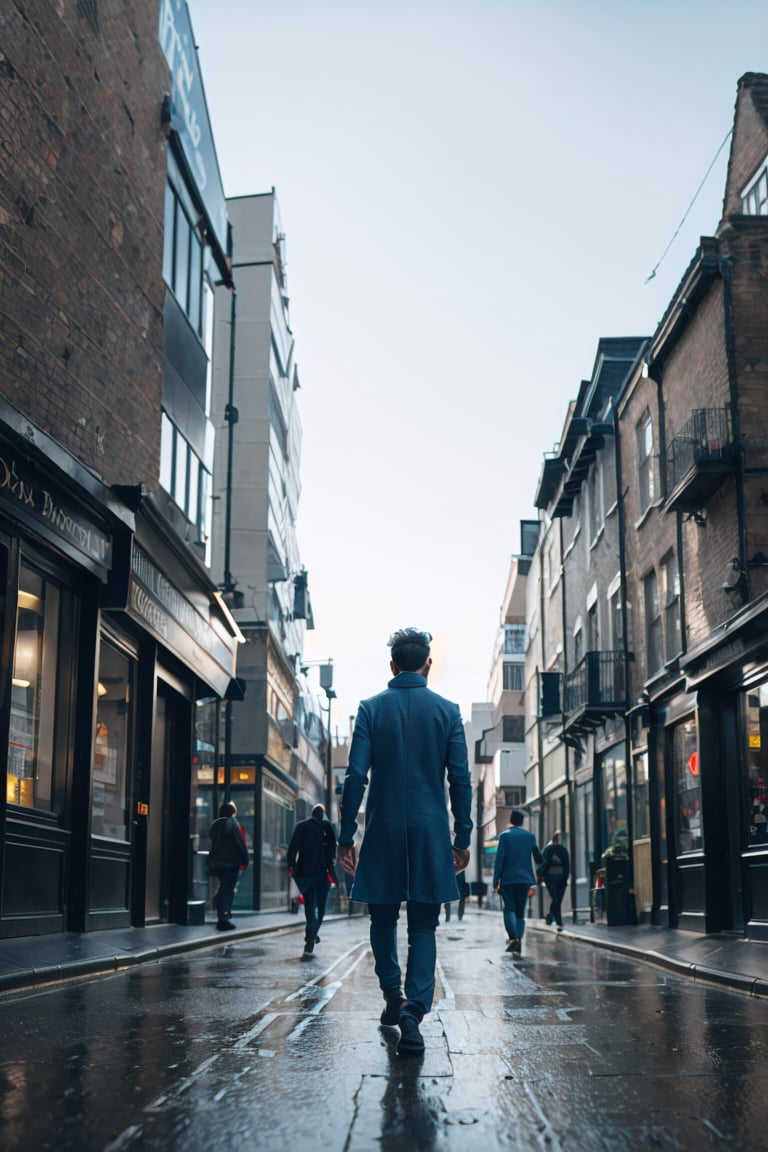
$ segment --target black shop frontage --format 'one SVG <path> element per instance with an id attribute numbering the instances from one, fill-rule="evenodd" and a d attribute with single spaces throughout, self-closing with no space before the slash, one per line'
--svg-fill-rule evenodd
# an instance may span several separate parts
<path id="1" fill-rule="evenodd" d="M 0 400 L 0 763 L 6 779 L 0 804 L 0 938 L 137 925 L 167 919 L 186 923 L 196 894 L 197 842 L 194 834 L 192 768 L 199 717 L 231 690 L 239 632 L 203 564 L 172 530 L 145 489 L 110 490 L 59 445 Z"/>

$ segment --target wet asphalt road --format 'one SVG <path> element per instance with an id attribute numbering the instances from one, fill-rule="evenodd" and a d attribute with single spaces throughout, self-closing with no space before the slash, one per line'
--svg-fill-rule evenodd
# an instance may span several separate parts
<path id="1" fill-rule="evenodd" d="M 435 1007 L 423 1026 L 427 1051 L 422 1059 L 396 1057 L 397 1030 L 379 1027 L 380 1000 L 367 943 L 367 920 L 357 917 L 326 924 L 313 962 L 301 963 L 301 933 L 292 932 L 234 942 L 111 975 L 0 997 L 0 1149 L 68 1152 L 268 1150 L 278 1152 L 425 1152 L 429 1150 L 562 1149 L 576 1150 L 709 1149 L 768 1149 L 768 1002 L 692 982 L 547 932 L 528 931 L 520 961 L 506 955 L 500 916 L 468 910 L 463 921 L 442 922 L 438 932 L 439 976 Z"/>

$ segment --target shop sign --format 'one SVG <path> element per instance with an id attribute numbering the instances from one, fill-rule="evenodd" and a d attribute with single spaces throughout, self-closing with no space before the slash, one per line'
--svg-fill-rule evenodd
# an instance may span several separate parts
<path id="1" fill-rule="evenodd" d="M 210 624 L 189 601 L 162 573 L 134 541 L 131 556 L 131 575 L 127 609 L 173 651 L 205 681 L 223 695 L 231 678 L 233 666 L 233 653 Z"/>
<path id="2" fill-rule="evenodd" d="M 111 566 L 112 542 L 109 532 L 85 514 L 83 507 L 47 478 L 26 459 L 19 459 L 9 453 L 0 456 L 0 504 L 52 540 L 68 553 L 105 577 Z"/>

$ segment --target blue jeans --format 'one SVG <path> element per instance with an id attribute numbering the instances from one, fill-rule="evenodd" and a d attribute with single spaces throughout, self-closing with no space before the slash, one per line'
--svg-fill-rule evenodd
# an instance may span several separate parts
<path id="1" fill-rule="evenodd" d="M 314 877 L 304 877 L 298 878 L 297 883 L 304 898 L 305 928 L 305 943 L 312 945 L 317 936 L 325 914 L 327 898 L 331 887 L 326 874 Z"/>
<path id="2" fill-rule="evenodd" d="M 525 914 L 530 884 L 512 884 L 502 885 L 500 891 L 503 907 L 503 916 L 505 929 L 509 939 L 522 940 L 525 932 Z"/>
<path id="3" fill-rule="evenodd" d="M 436 952 L 435 934 L 439 919 L 441 904 L 426 903 L 407 900 L 408 950 L 404 991 L 406 1002 L 402 1009 L 419 1021 L 430 1011 L 434 995 Z M 386 997 L 397 994 L 402 988 L 402 975 L 397 953 L 397 925 L 401 904 L 369 904 L 370 924 L 370 942 L 380 987 Z"/>

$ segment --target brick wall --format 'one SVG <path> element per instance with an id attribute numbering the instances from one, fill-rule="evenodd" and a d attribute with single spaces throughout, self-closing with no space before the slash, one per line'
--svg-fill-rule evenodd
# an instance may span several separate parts
<path id="1" fill-rule="evenodd" d="M 157 39 L 157 4 L 152 0 L 91 0 L 80 4 L 35 0 L 4 0 L 0 22 L 0 390 L 5 398 L 110 483 L 156 483 L 159 469 L 160 404 L 163 366 L 162 319 L 162 245 L 166 144 L 160 123 L 161 98 L 169 89 L 167 67 Z"/>

